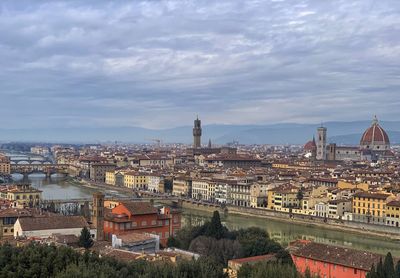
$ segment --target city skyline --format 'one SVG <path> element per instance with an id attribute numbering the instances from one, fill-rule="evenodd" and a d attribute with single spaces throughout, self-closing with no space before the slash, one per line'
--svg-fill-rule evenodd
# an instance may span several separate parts
<path id="1" fill-rule="evenodd" d="M 300 1 L 295 5 L 290 1 L 220 1 L 216 3 L 209 1 L 117 1 L 77 1 L 4 1 L 0 4 L 2 37 L 0 43 L 2 98 L 0 105 L 0 125 L 11 128 L 64 127 L 118 127 L 133 126 L 159 129 L 187 125 L 198 113 L 204 122 L 211 124 L 315 123 L 331 121 L 346 121 L 369 120 L 376 113 L 382 121 L 398 119 L 400 115 L 397 109 L 400 99 L 397 91 L 400 87 L 397 66 L 400 56 L 398 45 L 400 18 L 396 16 L 400 9 L 398 1 L 336 1 L 332 3 L 309 1 Z"/>
<path id="2" fill-rule="evenodd" d="M 268 277 L 344 277 L 349 278 L 400 277 L 400 78 L 400 0 L 343 0 L 331 1 L 309 0 L 50 0 L 2 0 L 0 4 L 0 269 L 0 277 L 188 277 L 217 278 Z"/>

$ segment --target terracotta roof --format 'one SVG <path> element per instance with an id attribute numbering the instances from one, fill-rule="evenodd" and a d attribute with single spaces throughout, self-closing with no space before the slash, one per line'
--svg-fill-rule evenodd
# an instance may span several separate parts
<path id="1" fill-rule="evenodd" d="M 304 146 L 304 149 L 307 151 L 311 151 L 316 149 L 317 147 L 315 141 L 316 140 L 310 140 L 312 141 L 308 141 Z"/>
<path id="2" fill-rule="evenodd" d="M 257 161 L 261 161 L 260 159 L 254 158 L 250 156 L 232 155 L 227 155 L 225 156 L 222 155 L 218 156 L 210 156 L 205 159 L 207 161 L 250 161 L 252 162 Z"/>
<path id="3" fill-rule="evenodd" d="M 0 191 L 2 192 L 19 193 L 38 193 L 43 192 L 33 187 L 28 184 L 4 184 L 0 187 Z"/>
<path id="4" fill-rule="evenodd" d="M 126 261 L 127 262 L 139 259 L 143 257 L 143 255 L 142 254 L 130 252 L 125 250 L 117 249 L 112 249 L 112 250 L 104 254 L 106 256 L 112 257 L 118 260 Z"/>
<path id="5" fill-rule="evenodd" d="M 53 216 L 49 217 L 37 217 L 19 218 L 18 220 L 21 226 L 22 230 L 29 231 L 39 230 L 60 229 L 78 228 L 82 228 L 88 225 L 87 221 L 81 216 Z"/>
<path id="6" fill-rule="evenodd" d="M 400 207 L 400 201 L 392 201 L 388 203 L 387 202 L 387 206 L 398 207 Z"/>
<path id="7" fill-rule="evenodd" d="M 124 243 L 140 242 L 154 239 L 155 238 L 151 236 L 143 233 L 133 232 L 127 232 L 129 233 L 124 233 L 117 236 L 120 240 L 121 238 Z"/>
<path id="8" fill-rule="evenodd" d="M 15 208 L 8 208 L 0 210 L 0 218 L 3 217 L 25 217 L 32 216 L 32 214 L 29 210 L 25 209 Z"/>
<path id="9" fill-rule="evenodd" d="M 121 205 L 125 206 L 130 212 L 133 215 L 138 215 L 153 214 L 158 213 L 158 210 L 149 202 L 121 202 Z"/>
<path id="10" fill-rule="evenodd" d="M 83 162 L 81 161 L 89 162 L 93 162 L 106 161 L 107 159 L 103 157 L 81 157 L 80 156 L 79 161 Z"/>
<path id="11" fill-rule="evenodd" d="M 375 267 L 379 261 L 384 256 L 369 252 L 352 249 L 341 247 L 328 245 L 312 242 L 309 243 L 306 243 L 302 246 L 298 248 L 293 248 L 291 253 L 295 256 L 311 259 L 323 262 L 331 263 L 335 264 L 364 270 L 369 271 L 374 263 Z"/>
<path id="12" fill-rule="evenodd" d="M 314 178 L 310 178 L 309 181 L 323 182 L 338 183 L 338 180 L 336 179 L 330 178 L 316 177 L 312 177 Z"/>
<path id="13" fill-rule="evenodd" d="M 77 243 L 79 240 L 78 236 L 72 235 L 54 234 L 53 237 L 54 241 L 58 243 L 67 244 Z"/>
<path id="14" fill-rule="evenodd" d="M 390 143 L 389 138 L 387 134 L 383 128 L 379 125 L 377 119 L 375 118 L 371 126 L 364 133 L 360 141 L 360 145 L 367 145 L 377 143 L 384 144 L 388 144 Z"/>
<path id="15" fill-rule="evenodd" d="M 241 264 L 248 263 L 252 263 L 262 261 L 269 261 L 275 258 L 275 254 L 266 254 L 268 255 L 264 255 L 249 257 L 229 260 L 229 262 L 234 263 Z"/>
<path id="16" fill-rule="evenodd" d="M 386 200 L 390 195 L 391 194 L 380 193 L 376 193 L 362 192 L 358 192 L 353 195 L 355 197 L 367 198 L 378 199 L 382 199 Z"/>

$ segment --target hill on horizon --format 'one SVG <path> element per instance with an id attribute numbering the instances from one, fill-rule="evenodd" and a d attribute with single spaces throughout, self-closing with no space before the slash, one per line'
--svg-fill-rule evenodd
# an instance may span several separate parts
<path id="1" fill-rule="evenodd" d="M 178 127 L 158 130 L 136 127 L 94 128 L 53 128 L 31 129 L 0 129 L 0 141 L 5 142 L 9 141 L 20 142 L 88 143 L 100 143 L 117 141 L 127 143 L 152 143 L 151 138 L 159 138 L 165 143 L 184 143 L 188 144 L 192 143 L 192 126 L 182 126 Z M 204 125 L 203 130 L 202 143 L 207 144 L 210 138 L 214 144 L 225 144 L 229 142 L 236 141 L 242 144 L 303 144 L 312 139 L 312 138 L 320 124 L 306 124 L 284 123 L 282 124 L 258 125 L 230 125 L 218 124 Z M 340 145 L 357 145 L 364 131 L 371 125 L 371 121 L 336 122 L 323 123 L 328 130 L 328 141 L 336 143 Z M 392 144 L 400 143 L 400 121 L 389 121 L 379 123 L 387 131 Z"/>

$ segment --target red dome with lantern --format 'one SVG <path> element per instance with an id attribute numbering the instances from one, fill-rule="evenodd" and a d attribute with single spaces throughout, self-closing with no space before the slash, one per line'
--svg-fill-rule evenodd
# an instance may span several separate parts
<path id="1" fill-rule="evenodd" d="M 390 141 L 388 136 L 385 130 L 379 125 L 377 117 L 375 116 L 371 126 L 364 132 L 360 141 L 360 145 L 362 149 L 369 149 L 377 151 L 384 151 L 390 149 Z"/>

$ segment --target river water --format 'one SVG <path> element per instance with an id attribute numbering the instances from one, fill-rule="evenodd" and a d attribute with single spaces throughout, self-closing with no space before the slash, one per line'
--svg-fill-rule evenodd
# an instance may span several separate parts
<path id="1" fill-rule="evenodd" d="M 322 243 L 348 247 L 384 254 L 390 251 L 395 257 L 400 257 L 400 242 L 385 240 L 367 236 L 309 226 L 295 225 L 290 223 L 267 219 L 259 218 L 254 218 L 236 215 L 221 215 L 222 222 L 230 229 L 237 229 L 255 226 L 266 230 L 271 237 L 285 246 L 291 241 L 298 239 L 307 239 Z M 72 182 L 70 180 L 63 177 L 52 176 L 52 178 L 47 178 L 43 175 L 39 174 L 33 174 L 23 181 L 21 175 L 14 175 L 16 181 L 30 182 L 34 187 L 43 191 L 42 195 L 44 199 L 64 199 L 87 198 L 91 197 L 94 192 L 98 190 L 81 186 Z M 200 225 L 211 218 L 211 213 L 195 210 L 189 210 L 185 209 L 183 213 L 183 225 Z M 106 195 L 118 197 L 123 195 L 114 191 L 106 190 Z"/>
<path id="2" fill-rule="evenodd" d="M 73 183 L 64 177 L 56 176 L 54 175 L 50 178 L 46 178 L 45 174 L 33 174 L 29 175 L 29 177 L 24 179 L 22 175 L 13 174 L 13 179 L 17 182 L 31 183 L 33 187 L 34 187 L 42 191 L 42 198 L 46 200 L 57 199 L 77 199 L 90 197 L 96 190 L 91 188 L 83 187 Z"/>
<path id="3" fill-rule="evenodd" d="M 390 251 L 395 257 L 400 257 L 400 242 L 391 240 L 385 240 L 368 236 L 346 232 L 338 231 L 311 226 L 293 224 L 269 219 L 235 215 L 221 215 L 221 221 L 230 229 L 235 230 L 255 226 L 266 230 L 272 239 L 276 240 L 284 246 L 287 246 L 289 242 L 299 239 L 303 239 L 312 240 L 316 242 L 346 247 L 378 253 L 385 254 Z M 185 210 L 183 214 L 183 219 L 184 225 L 200 225 L 211 218 L 212 214 L 210 213 L 198 210 Z"/>

